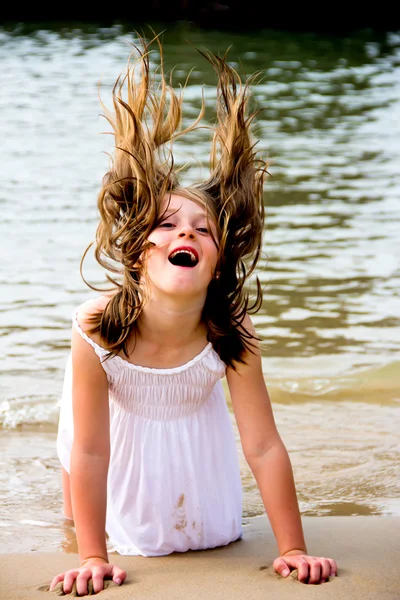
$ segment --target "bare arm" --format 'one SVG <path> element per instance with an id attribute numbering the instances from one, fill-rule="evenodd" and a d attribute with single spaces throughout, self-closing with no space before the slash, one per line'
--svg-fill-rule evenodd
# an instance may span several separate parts
<path id="1" fill-rule="evenodd" d="M 326 579 L 336 571 L 336 564 L 330 559 L 317 559 L 322 561 L 320 566 L 309 566 L 315 557 L 306 557 L 299 567 L 297 565 L 307 553 L 298 504 L 291 464 L 285 447 L 277 430 L 268 393 L 262 372 L 261 353 L 257 344 L 254 353 L 248 352 L 245 358 L 246 364 L 239 364 L 236 372 L 230 367 L 227 372 L 227 379 L 233 408 L 239 431 L 244 454 L 255 478 L 278 545 L 280 555 L 285 557 L 285 561 L 278 559 L 273 565 L 283 575 L 288 575 L 293 560 L 299 570 L 299 579 L 313 583 Z M 244 321 L 244 327 L 254 334 L 254 329 L 249 316 Z"/>
<path id="2" fill-rule="evenodd" d="M 106 375 L 93 349 L 77 332 L 73 331 L 72 338 L 73 390 L 74 438 L 71 456 L 71 468 L 70 473 L 72 506 L 81 561 L 94 557 L 102 558 L 107 561 L 107 555 L 105 533 L 105 525 L 107 486 L 107 477 L 110 451 L 109 430 L 108 386 Z"/>
<path id="3" fill-rule="evenodd" d="M 54 589 L 57 584 L 62 581 L 64 593 L 70 593 L 75 580 L 79 596 L 88 594 L 88 580 L 92 579 L 95 592 L 103 590 L 104 578 L 111 578 L 120 585 L 125 579 L 127 574 L 118 567 L 108 563 L 105 526 L 107 493 L 107 478 L 110 454 L 108 383 L 106 375 L 94 350 L 80 335 L 77 331 L 73 330 L 71 347 L 72 351 L 73 379 L 72 392 L 73 400 L 74 438 L 71 455 L 70 480 L 72 509 L 76 530 L 81 566 L 56 576 L 51 583 L 50 590 Z M 82 310 L 77 317 L 82 329 L 86 330 L 88 313 Z"/>
<path id="4" fill-rule="evenodd" d="M 294 549 L 306 551 L 291 464 L 285 447 L 276 428 L 270 401 L 262 372 L 260 352 L 258 346 L 255 354 L 247 353 L 245 365 L 240 364 L 236 371 L 228 368 L 227 377 L 233 408 L 241 439 L 244 455 L 254 475 L 278 545 L 279 552 L 283 554 Z M 254 332 L 249 318 L 245 325 Z"/>

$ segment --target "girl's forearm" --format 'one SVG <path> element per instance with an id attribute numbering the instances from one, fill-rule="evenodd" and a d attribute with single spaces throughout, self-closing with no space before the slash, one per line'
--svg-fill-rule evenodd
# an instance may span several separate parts
<path id="1" fill-rule="evenodd" d="M 108 560 L 105 529 L 107 488 L 108 458 L 89 454 L 73 449 L 71 455 L 71 468 L 70 472 L 71 488 L 71 499 L 80 558 L 82 562 L 90 557 L 98 557 Z"/>
<path id="2" fill-rule="evenodd" d="M 281 442 L 271 447 L 264 455 L 248 461 L 255 478 L 278 545 L 279 551 L 281 555 L 294 549 L 307 552 L 298 504 L 293 475 L 291 464 L 286 449 Z"/>

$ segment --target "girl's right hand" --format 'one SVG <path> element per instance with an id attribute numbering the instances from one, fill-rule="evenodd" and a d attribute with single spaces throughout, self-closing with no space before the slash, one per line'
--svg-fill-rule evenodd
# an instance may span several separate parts
<path id="1" fill-rule="evenodd" d="M 104 579 L 112 579 L 117 585 L 121 585 L 125 580 L 127 575 L 125 571 L 114 565 L 108 563 L 105 559 L 98 557 L 94 557 L 84 561 L 79 569 L 71 569 L 64 573 L 57 575 L 52 581 L 50 585 L 50 592 L 54 589 L 59 582 L 63 582 L 63 588 L 64 594 L 69 594 L 72 590 L 74 581 L 76 581 L 76 588 L 78 596 L 83 596 L 88 594 L 88 583 L 91 578 L 93 582 L 93 589 L 94 593 L 98 593 L 104 589 Z"/>

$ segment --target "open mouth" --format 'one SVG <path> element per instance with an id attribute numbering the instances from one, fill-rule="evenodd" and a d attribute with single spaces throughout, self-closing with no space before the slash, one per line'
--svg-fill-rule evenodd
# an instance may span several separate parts
<path id="1" fill-rule="evenodd" d="M 197 253 L 193 248 L 182 247 L 178 248 L 171 253 L 168 258 L 169 262 L 175 266 L 188 267 L 195 267 L 199 261 Z"/>

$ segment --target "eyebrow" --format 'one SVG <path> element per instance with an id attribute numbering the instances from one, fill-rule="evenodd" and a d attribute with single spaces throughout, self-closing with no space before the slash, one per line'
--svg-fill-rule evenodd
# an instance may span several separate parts
<path id="1" fill-rule="evenodd" d="M 164 218 L 178 214 L 178 213 L 180 209 L 179 208 L 177 209 L 167 209 L 163 214 Z M 207 219 L 207 214 L 202 212 L 203 213 L 197 212 L 199 213 L 195 213 L 193 216 L 194 219 L 198 219 L 202 218 Z"/>

